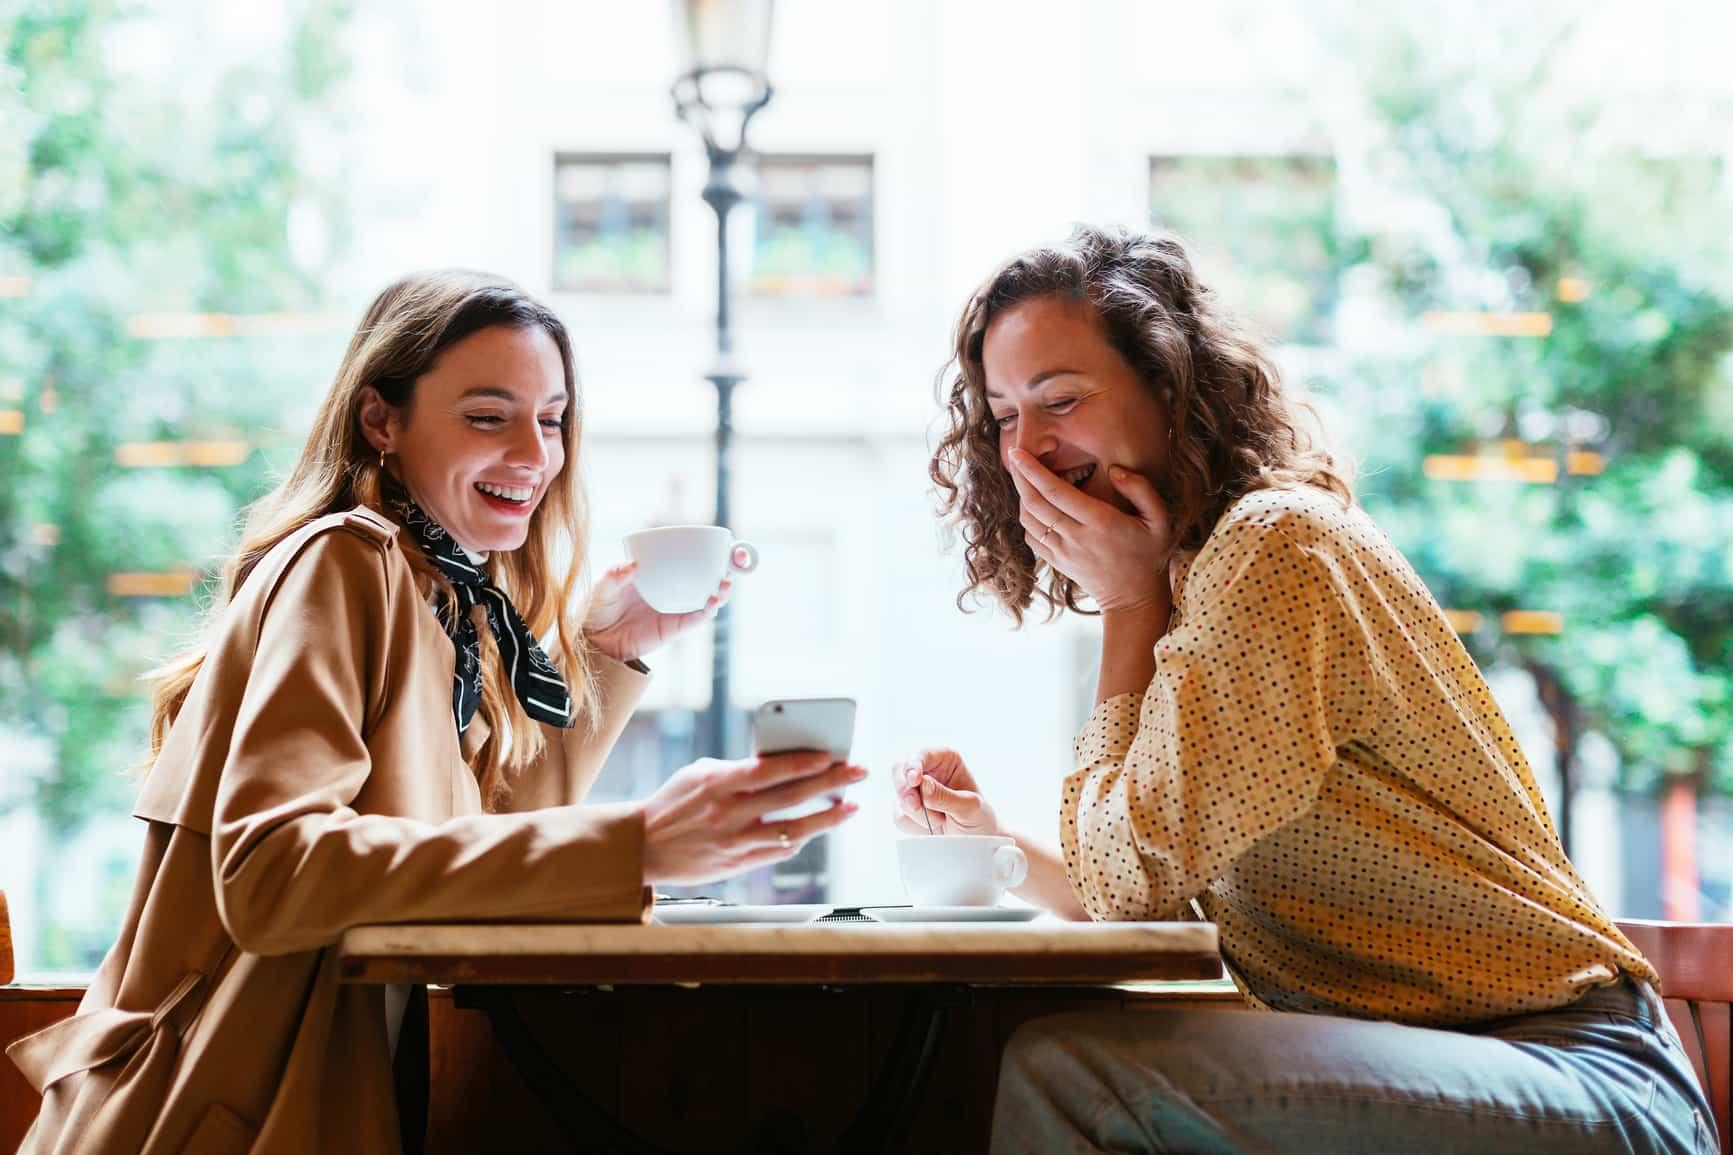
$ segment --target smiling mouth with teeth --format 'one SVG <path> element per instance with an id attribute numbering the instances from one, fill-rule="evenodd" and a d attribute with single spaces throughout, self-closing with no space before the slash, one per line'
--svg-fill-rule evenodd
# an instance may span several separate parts
<path id="1" fill-rule="evenodd" d="M 527 503 L 534 494 L 534 487 L 526 486 L 510 486 L 487 483 L 476 483 L 474 488 L 486 496 L 510 505 L 522 505 Z"/>
<path id="2" fill-rule="evenodd" d="M 1074 487 L 1081 488 L 1093 475 L 1097 466 L 1091 464 L 1062 472 L 1059 476 Z"/>

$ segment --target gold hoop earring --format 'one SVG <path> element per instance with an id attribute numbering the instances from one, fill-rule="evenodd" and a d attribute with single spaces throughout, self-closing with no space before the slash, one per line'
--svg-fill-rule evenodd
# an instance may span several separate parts
<path id="1" fill-rule="evenodd" d="M 379 462 L 378 468 L 382 473 L 386 471 L 386 461 L 387 451 L 383 448 L 380 449 Z"/>

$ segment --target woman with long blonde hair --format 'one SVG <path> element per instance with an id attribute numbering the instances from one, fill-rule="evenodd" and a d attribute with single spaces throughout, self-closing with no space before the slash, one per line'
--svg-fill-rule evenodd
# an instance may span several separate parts
<path id="1" fill-rule="evenodd" d="M 985 592 L 1018 619 L 1032 605 L 1099 614 L 1102 640 L 1096 702 L 1058 789 L 1057 842 L 1004 829 L 956 751 L 924 750 L 892 773 L 908 834 L 1013 834 L 1031 859 L 1024 895 L 1068 918 L 1166 921 L 1199 912 L 1218 926 L 1223 958 L 1249 1004 L 1290 1014 L 1239 1011 L 1063 1017 L 1031 1023 L 1012 1039 L 1002 1066 L 993 1137 L 995 1151 L 1374 1152 L 1712 1152 L 1710 1112 L 1656 991 L 1656 973 L 1601 908 L 1562 850 L 1529 767 L 1472 659 L 1407 561 L 1354 502 L 1344 469 L 1315 439 L 1272 362 L 1205 288 L 1176 238 L 1081 227 L 1065 244 L 1037 248 L 1005 262 L 968 301 L 958 325 L 945 429 L 930 470 L 963 537 L 967 592 Z"/>
<path id="2" fill-rule="evenodd" d="M 397 1118 L 391 1063 L 409 991 L 339 985 L 332 946 L 346 928 L 364 923 L 458 921 L 642 921 L 655 884 L 705 881 L 785 858 L 854 811 L 847 803 L 785 821 L 764 816 L 864 777 L 864 770 L 809 754 L 688 765 L 645 802 L 586 806 L 581 801 L 645 687 L 643 654 L 714 614 L 728 582 L 695 614 L 659 615 L 636 594 L 630 565 L 607 572 L 579 613 L 571 601 L 587 559 L 584 493 L 575 467 L 582 413 L 567 331 L 554 314 L 509 283 L 474 273 L 440 272 L 407 277 L 379 295 L 356 331 L 299 459 L 284 484 L 254 506 L 200 644 L 164 669 L 156 692 L 151 760 L 134 813 L 148 823 L 143 863 L 121 931 L 74 1017 L 15 1043 L 8 1053 L 45 1099 L 23 1152 L 395 1152 L 421 1121 Z"/>

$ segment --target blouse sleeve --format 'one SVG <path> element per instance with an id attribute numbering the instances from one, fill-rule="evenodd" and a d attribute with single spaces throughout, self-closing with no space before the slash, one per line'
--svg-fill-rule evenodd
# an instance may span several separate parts
<path id="1" fill-rule="evenodd" d="M 1367 661 L 1362 630 L 1345 608 L 1327 565 L 1275 525 L 1253 522 L 1221 527 L 1186 582 L 1186 613 L 1155 648 L 1155 674 L 1145 693 L 1126 693 L 1100 703 L 1075 742 L 1075 771 L 1064 781 L 1060 833 L 1067 874 L 1083 906 L 1095 920 L 1172 919 L 1255 843 L 1311 809 L 1340 748 L 1372 725 L 1380 696 Z"/>
<path id="2" fill-rule="evenodd" d="M 436 823 L 358 812 L 351 806 L 373 768 L 364 722 L 378 710 L 382 667 L 402 658 L 392 647 L 414 644 L 392 615 L 420 609 L 412 597 L 392 597 L 382 549 L 352 533 L 332 532 L 316 537 L 285 571 L 260 623 L 254 662 L 243 691 L 212 817 L 212 852 L 219 910 L 232 938 L 245 951 L 265 956 L 327 946 L 354 924 L 390 922 L 534 919 L 633 920 L 642 917 L 642 818 L 635 808 L 560 806 L 524 814 L 483 814 Z"/>

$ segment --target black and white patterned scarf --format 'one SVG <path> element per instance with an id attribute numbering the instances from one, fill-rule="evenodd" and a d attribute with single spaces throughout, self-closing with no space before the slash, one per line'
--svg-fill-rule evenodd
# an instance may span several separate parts
<path id="1" fill-rule="evenodd" d="M 406 496 L 399 494 L 388 497 L 385 504 L 416 540 L 422 550 L 454 588 L 458 603 L 455 625 L 446 624 L 456 652 L 453 698 L 453 711 L 459 735 L 466 732 L 480 701 L 482 682 L 479 637 L 469 610 L 478 603 L 483 606 L 514 690 L 529 717 L 563 729 L 575 725 L 567 685 L 519 614 L 506 596 L 443 527 Z M 443 623 L 447 620 L 442 596 L 439 613 Z"/>

